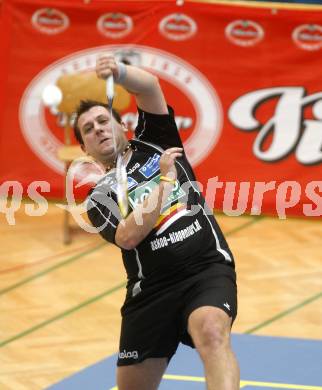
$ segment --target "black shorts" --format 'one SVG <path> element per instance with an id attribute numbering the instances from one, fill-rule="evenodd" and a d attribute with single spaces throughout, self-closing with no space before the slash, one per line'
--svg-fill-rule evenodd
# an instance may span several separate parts
<path id="1" fill-rule="evenodd" d="M 237 314 L 237 296 L 236 275 L 234 269 L 226 265 L 220 264 L 212 264 L 200 272 L 173 284 L 154 285 L 152 289 L 145 290 L 124 304 L 121 310 L 122 320 L 119 355 L 117 365 L 122 366 L 139 363 L 148 358 L 168 358 L 168 363 L 176 351 L 179 344 L 181 342 L 194 348 L 193 342 L 187 330 L 188 316 L 196 309 L 203 306 L 212 306 L 221 308 L 234 320 Z"/>

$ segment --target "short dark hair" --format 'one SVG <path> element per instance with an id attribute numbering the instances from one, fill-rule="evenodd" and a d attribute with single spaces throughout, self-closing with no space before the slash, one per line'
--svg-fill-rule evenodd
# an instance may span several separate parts
<path id="1" fill-rule="evenodd" d="M 76 110 L 73 128 L 75 137 L 78 142 L 83 145 L 84 144 L 80 130 L 78 126 L 78 121 L 80 116 L 84 113 L 88 111 L 93 107 L 97 106 L 101 106 L 105 108 L 109 111 L 110 111 L 109 105 L 105 103 L 93 100 L 81 100 Z M 113 107 L 112 112 L 113 116 L 117 122 L 121 124 L 122 120 L 120 115 Z"/>

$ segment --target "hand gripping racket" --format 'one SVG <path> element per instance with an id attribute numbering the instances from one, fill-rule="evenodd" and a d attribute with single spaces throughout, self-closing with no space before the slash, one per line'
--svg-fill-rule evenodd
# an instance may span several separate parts
<path id="1" fill-rule="evenodd" d="M 122 218 L 125 218 L 128 214 L 128 188 L 126 168 L 123 160 L 122 154 L 117 152 L 117 139 L 113 121 L 113 111 L 112 113 L 114 94 L 114 83 L 113 74 L 107 78 L 106 83 L 106 94 L 110 112 L 112 132 L 113 144 L 116 162 L 116 168 L 117 196 L 117 200 L 120 211 Z"/>

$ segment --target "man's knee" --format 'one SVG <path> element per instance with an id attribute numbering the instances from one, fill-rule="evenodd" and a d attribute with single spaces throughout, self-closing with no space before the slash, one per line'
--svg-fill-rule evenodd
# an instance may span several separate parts
<path id="1" fill-rule="evenodd" d="M 191 336 L 197 349 L 201 355 L 210 353 L 214 353 L 218 351 L 222 348 L 228 348 L 230 344 L 230 336 L 231 320 L 227 314 L 221 309 L 212 307 L 203 307 L 196 310 L 190 314 L 188 328 Z"/>

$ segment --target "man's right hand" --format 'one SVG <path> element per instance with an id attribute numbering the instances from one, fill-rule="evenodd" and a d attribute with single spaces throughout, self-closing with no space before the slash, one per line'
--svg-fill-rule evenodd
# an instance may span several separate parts
<path id="1" fill-rule="evenodd" d="M 113 74 L 114 78 L 118 78 L 118 67 L 115 59 L 113 55 L 109 54 L 102 54 L 97 58 L 96 63 L 96 71 L 97 77 L 102 79 L 106 79 L 111 75 Z"/>
<path id="2" fill-rule="evenodd" d="M 168 110 L 166 102 L 157 77 L 151 73 L 141 68 L 130 65 L 124 65 L 125 75 L 120 79 L 119 70 L 121 74 L 119 65 L 112 53 L 103 53 L 96 59 L 96 73 L 99 79 L 106 79 L 113 74 L 114 78 L 114 82 L 121 85 L 130 93 L 135 97 L 138 108 L 139 107 L 144 111 L 155 114 L 162 114 L 160 115 L 168 114 Z"/>
<path id="3" fill-rule="evenodd" d="M 177 177 L 177 171 L 175 165 L 176 158 L 181 157 L 182 157 L 183 149 L 178 147 L 174 147 L 166 150 L 164 152 L 161 156 L 159 163 L 161 175 L 169 177 L 171 179 L 175 180 Z"/>

